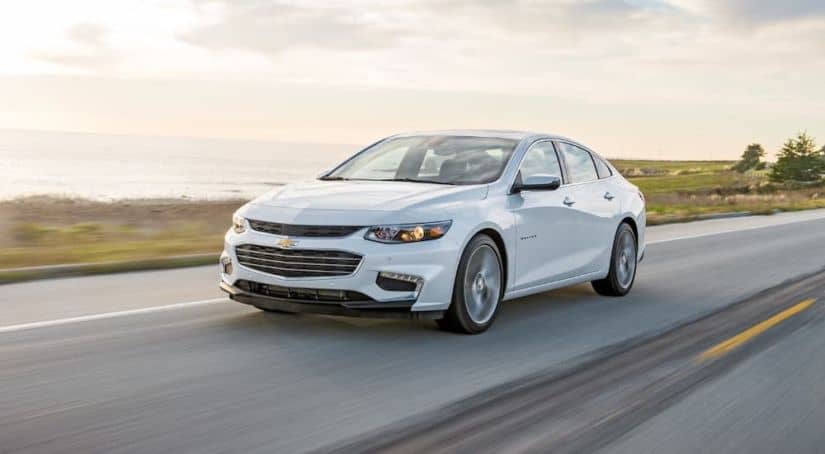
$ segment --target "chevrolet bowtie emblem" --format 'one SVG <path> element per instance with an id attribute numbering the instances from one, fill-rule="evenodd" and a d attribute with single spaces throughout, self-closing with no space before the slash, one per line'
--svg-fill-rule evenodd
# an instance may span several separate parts
<path id="1" fill-rule="evenodd" d="M 292 240 L 288 238 L 282 238 L 284 239 L 280 239 L 277 243 L 278 246 L 282 248 L 289 248 L 295 246 L 298 242 L 294 240 Z"/>

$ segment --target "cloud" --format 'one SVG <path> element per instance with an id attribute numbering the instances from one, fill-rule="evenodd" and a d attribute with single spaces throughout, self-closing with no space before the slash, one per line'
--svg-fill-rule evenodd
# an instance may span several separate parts
<path id="1" fill-rule="evenodd" d="M 702 139 L 707 147 L 723 137 L 734 150 L 764 131 L 777 142 L 788 132 L 825 123 L 820 101 L 825 98 L 821 75 L 825 73 L 825 2 L 799 0 L 331 0 L 80 0 L 73 2 L 30 0 L 19 4 L 27 18 L 0 15 L 0 26 L 17 38 L 0 47 L 2 73 L 95 77 L 134 81 L 184 81 L 182 85 L 210 82 L 171 98 L 148 82 L 143 92 L 127 93 L 136 85 L 125 84 L 109 91 L 99 90 L 97 81 L 80 93 L 75 78 L 54 93 L 87 97 L 126 113 L 114 95 L 129 94 L 135 108 L 153 107 L 149 114 L 189 102 L 196 107 L 176 116 L 175 129 L 193 123 L 206 133 L 235 125 L 239 137 L 250 122 L 264 132 L 281 127 L 279 134 L 324 132 L 329 138 L 372 127 L 375 135 L 393 130 L 439 126 L 519 127 L 603 134 L 602 143 L 653 149 L 668 139 L 687 150 Z M 40 94 L 40 85 L 27 91 L 46 103 L 43 112 L 59 104 Z M 208 128 L 192 119 L 207 111 L 216 115 Z M 32 122 L 41 121 L 40 111 L 30 110 Z M 21 109 L 10 109 L 9 118 L 19 117 Z M 657 140 L 637 131 L 656 131 Z M 57 12 L 42 17 L 44 8 Z M 108 122 L 111 115 L 95 117 Z"/>
<path id="2" fill-rule="evenodd" d="M 79 23 L 70 27 L 65 34 L 66 40 L 62 49 L 56 50 L 33 52 L 32 57 L 37 60 L 61 66 L 77 69 L 98 69 L 109 66 L 116 61 L 116 54 L 111 48 L 106 40 L 108 33 L 107 28 L 95 23 Z"/>
<path id="3" fill-rule="evenodd" d="M 600 34 L 607 30 L 629 29 L 681 14 L 679 8 L 659 0 L 560 0 L 546 1 L 524 0 L 401 0 L 395 1 L 369 0 L 357 3 L 347 2 L 315 2 L 285 3 L 259 0 L 251 2 L 234 2 L 226 0 L 202 0 L 197 5 L 219 6 L 220 13 L 218 18 L 179 34 L 179 38 L 190 44 L 213 50 L 242 50 L 274 55 L 291 49 L 300 48 L 359 51 L 380 50 L 401 46 L 407 41 L 456 41 L 495 37 L 507 40 L 525 36 L 556 38 L 563 33 L 568 35 L 561 40 L 593 32 Z"/>
<path id="4" fill-rule="evenodd" d="M 776 23 L 789 20 L 819 18 L 825 17 L 825 1 L 821 0 L 729 0 L 727 1 L 715 2 L 716 8 L 727 18 L 735 22 L 742 22 L 756 24 Z"/>
<path id="5" fill-rule="evenodd" d="M 72 41 L 80 45 L 90 47 L 100 47 L 105 45 L 103 41 L 108 32 L 106 28 L 98 24 L 92 23 L 80 23 L 70 28 L 67 32 L 67 37 Z"/>
<path id="6" fill-rule="evenodd" d="M 382 23 L 381 18 L 363 12 L 356 8 L 313 6 L 303 6 L 275 2 L 257 1 L 240 3 L 240 2 L 206 2 L 220 5 L 225 12 L 218 21 L 197 27 L 180 34 L 180 38 L 187 43 L 211 49 L 226 49 L 245 50 L 270 54 L 278 53 L 293 48 L 316 48 L 340 50 L 355 50 L 385 48 L 395 46 L 404 34 L 403 30 L 389 24 Z"/>
<path id="7" fill-rule="evenodd" d="M 218 61 L 229 62 L 234 74 L 241 74 L 240 62 L 248 62 L 248 76 L 273 81 L 354 86 L 476 91 L 491 93 L 539 93 L 591 101 L 644 99 L 654 103 L 673 103 L 706 99 L 725 99 L 731 102 L 751 103 L 756 95 L 777 103 L 790 84 L 800 87 L 813 85 L 813 75 L 823 68 L 823 49 L 816 5 L 797 5 L 782 16 L 814 19 L 802 22 L 781 22 L 761 27 L 735 27 L 730 20 L 758 3 L 737 0 L 723 11 L 715 0 L 366 0 L 355 2 L 340 0 L 263 1 L 195 0 L 200 16 L 176 36 Z M 805 72 L 789 73 L 786 65 L 805 61 L 808 68 Z M 748 87 L 761 87 L 757 95 Z"/>

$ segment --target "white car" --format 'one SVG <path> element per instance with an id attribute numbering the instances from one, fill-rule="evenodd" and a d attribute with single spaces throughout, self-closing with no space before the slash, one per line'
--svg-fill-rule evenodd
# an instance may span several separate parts
<path id="1" fill-rule="evenodd" d="M 220 261 L 221 287 L 234 300 L 268 311 L 435 319 L 442 328 L 465 333 L 482 333 L 493 323 L 502 301 L 588 281 L 600 295 L 622 296 L 629 292 L 634 283 L 637 266 L 644 254 L 646 217 L 644 195 L 601 156 L 577 142 L 560 136 L 520 132 L 460 130 L 395 135 L 373 144 L 311 182 L 283 186 L 248 203 L 235 213 Z"/>

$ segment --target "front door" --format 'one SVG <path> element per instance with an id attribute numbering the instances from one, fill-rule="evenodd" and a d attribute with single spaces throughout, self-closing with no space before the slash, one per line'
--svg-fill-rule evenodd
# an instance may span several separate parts
<path id="1" fill-rule="evenodd" d="M 517 235 L 516 258 L 516 272 L 514 280 L 514 288 L 518 290 L 561 280 L 578 275 L 583 264 L 577 262 L 576 251 L 582 247 L 582 238 L 577 229 L 580 216 L 575 202 L 571 204 L 572 192 L 569 185 L 563 184 L 558 190 L 526 190 L 510 196 L 510 205 L 515 217 Z M 527 151 L 521 163 L 519 172 L 522 179 L 535 175 L 548 175 L 563 176 L 560 159 L 551 141 L 543 141 L 535 144 Z"/>

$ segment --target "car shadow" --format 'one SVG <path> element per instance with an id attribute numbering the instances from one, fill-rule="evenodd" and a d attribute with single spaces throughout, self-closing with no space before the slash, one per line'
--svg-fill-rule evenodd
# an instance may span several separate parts
<path id="1" fill-rule="evenodd" d="M 494 325 L 485 333 L 473 336 L 440 331 L 433 321 L 367 319 L 305 314 L 268 313 L 240 305 L 239 311 L 210 319 L 205 330 L 210 339 L 220 338 L 220 348 L 234 351 L 233 368 L 246 371 L 262 368 L 268 372 L 254 378 L 264 383 L 274 383 L 271 374 L 276 371 L 324 380 L 334 380 L 336 389 L 363 386 L 364 378 L 384 377 L 391 381 L 401 377 L 426 381 L 431 376 L 449 376 L 448 381 L 454 383 L 455 374 L 475 374 L 471 381 L 481 383 L 492 376 L 509 377 L 534 371 L 537 366 L 550 367 L 623 339 L 629 336 L 628 325 L 637 315 L 628 310 L 627 302 L 634 306 L 631 299 L 600 297 L 586 284 L 534 295 L 505 302 Z"/>
<path id="2" fill-rule="evenodd" d="M 340 338 L 350 336 L 364 340 L 373 340 L 391 337 L 395 338 L 401 335 L 416 337 L 420 335 L 430 337 L 437 333 L 441 333 L 445 336 L 455 336 L 455 334 L 439 330 L 434 320 L 425 320 L 382 319 L 308 314 L 272 313 L 257 310 L 231 320 L 230 324 L 246 330 L 252 330 L 264 334 L 274 329 L 280 335 L 308 335 Z M 542 293 L 503 302 L 493 327 L 485 335 L 504 330 L 523 321 L 533 320 L 537 317 L 544 317 L 578 304 L 600 302 L 608 299 L 596 295 L 589 286 L 585 284 Z"/>

